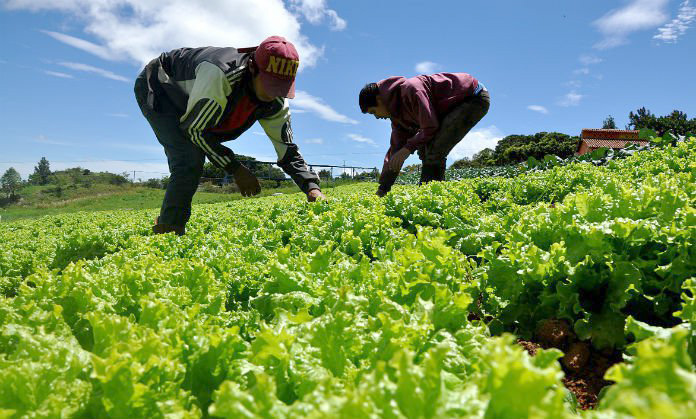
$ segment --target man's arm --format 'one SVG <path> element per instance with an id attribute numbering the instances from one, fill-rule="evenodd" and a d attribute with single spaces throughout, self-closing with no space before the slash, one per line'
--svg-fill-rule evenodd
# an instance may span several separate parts
<path id="1" fill-rule="evenodd" d="M 215 141 L 211 141 L 205 134 L 205 130 L 218 124 L 227 103 L 227 96 L 231 93 L 232 87 L 224 73 L 220 68 L 209 62 L 202 62 L 196 69 L 196 76 L 192 90 L 189 96 L 186 113 L 180 118 L 180 127 L 191 141 L 202 150 L 213 164 L 228 173 L 233 174 L 241 166 L 232 150 Z"/>
<path id="2" fill-rule="evenodd" d="M 304 160 L 299 152 L 297 145 L 293 143 L 293 138 L 290 120 L 290 112 L 287 99 L 277 98 L 278 104 L 282 107 L 278 112 L 268 117 L 259 119 L 259 122 L 274 146 L 278 157 L 278 165 L 284 172 L 288 174 L 303 192 L 308 193 L 312 190 L 319 190 L 319 177 L 314 173 L 309 170 Z"/>

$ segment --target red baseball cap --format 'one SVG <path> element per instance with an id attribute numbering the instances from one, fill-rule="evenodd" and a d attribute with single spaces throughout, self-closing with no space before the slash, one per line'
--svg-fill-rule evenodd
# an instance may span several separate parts
<path id="1" fill-rule="evenodd" d="M 259 77 L 264 89 L 267 94 L 276 97 L 286 97 L 291 99 L 295 97 L 295 78 L 299 65 L 299 56 L 293 44 L 282 37 L 278 36 L 272 36 L 265 39 L 255 50 L 255 61 L 259 71 Z"/>

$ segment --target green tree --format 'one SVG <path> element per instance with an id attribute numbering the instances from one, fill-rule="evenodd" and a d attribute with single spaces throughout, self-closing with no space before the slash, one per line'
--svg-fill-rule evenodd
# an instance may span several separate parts
<path id="1" fill-rule="evenodd" d="M 688 120 L 687 114 L 678 110 L 675 110 L 668 115 L 658 118 L 658 121 L 661 123 L 663 131 L 660 133 L 670 132 L 677 135 L 696 134 L 696 119 Z"/>
<path id="2" fill-rule="evenodd" d="M 412 164 L 402 168 L 402 172 L 407 173 L 417 173 L 421 171 L 422 164 Z"/>
<path id="3" fill-rule="evenodd" d="M 468 157 L 462 157 L 464 158 L 454 161 L 450 167 L 451 168 L 456 169 L 460 169 L 465 168 L 474 167 L 473 164 L 472 160 Z"/>
<path id="4" fill-rule="evenodd" d="M 225 172 L 221 169 L 209 162 L 205 162 L 203 169 L 202 177 L 204 178 L 213 179 L 222 178 L 225 176 Z"/>
<path id="5" fill-rule="evenodd" d="M 281 179 L 285 179 L 285 173 L 277 167 L 264 164 L 252 157 L 237 154 L 236 156 L 239 161 L 245 166 L 256 176 L 260 178 Z M 226 173 L 221 169 L 209 162 L 204 163 L 202 178 L 221 179 L 225 177 Z"/>
<path id="6" fill-rule="evenodd" d="M 609 115 L 603 122 L 602 128 L 605 129 L 615 129 L 617 128 L 614 117 L 611 115 Z"/>
<path id="7" fill-rule="evenodd" d="M 657 131 L 657 119 L 655 115 L 650 112 L 647 108 L 643 107 L 637 109 L 635 113 L 633 111 L 629 112 L 629 122 L 626 129 L 631 129 L 638 130 L 644 128 L 652 129 Z"/>
<path id="8" fill-rule="evenodd" d="M 476 153 L 472 157 L 472 162 L 478 167 L 488 166 L 495 165 L 495 151 L 490 148 L 484 148 L 484 149 Z"/>
<path id="9" fill-rule="evenodd" d="M 665 116 L 658 117 L 643 106 L 635 112 L 629 112 L 629 123 L 626 128 L 638 130 L 645 128 L 655 131 L 659 136 L 669 132 L 676 135 L 692 135 L 696 133 L 696 118 L 689 119 L 686 113 L 676 110 Z"/>
<path id="10" fill-rule="evenodd" d="M 142 184 L 147 187 L 157 189 L 164 189 L 165 187 L 164 179 L 160 178 L 151 178 L 142 183 Z"/>
<path id="11" fill-rule="evenodd" d="M 331 177 L 331 171 L 328 169 L 323 169 L 318 172 L 319 179 L 330 179 Z"/>
<path id="12" fill-rule="evenodd" d="M 106 172 L 104 172 L 107 177 L 108 177 L 108 181 L 110 184 L 117 185 L 123 185 L 129 183 L 128 176 L 129 176 L 128 172 L 122 172 L 121 174 L 117 174 Z"/>
<path id="13" fill-rule="evenodd" d="M 33 184 L 42 185 L 46 185 L 49 181 L 49 177 L 51 173 L 49 161 L 43 156 L 36 167 L 35 165 L 34 171 L 29 177 L 29 182 Z"/>
<path id="14" fill-rule="evenodd" d="M 375 181 L 380 178 L 379 177 L 378 171 L 376 169 L 372 169 L 374 170 L 360 172 L 355 175 L 354 179 L 360 181 Z"/>
<path id="15" fill-rule="evenodd" d="M 266 164 L 262 164 L 257 162 L 251 165 L 250 169 L 254 175 L 260 178 L 277 179 L 285 179 L 286 177 L 285 172 L 281 169 L 275 166 L 273 166 Z"/>
<path id="16" fill-rule="evenodd" d="M 12 167 L 8 168 L 0 180 L 2 190 L 8 194 L 8 198 L 13 199 L 16 197 L 16 192 L 21 185 L 22 180 L 20 174 Z"/>
<path id="17" fill-rule="evenodd" d="M 579 138 L 556 132 L 540 132 L 532 135 L 511 135 L 504 138 L 498 142 L 494 151 L 494 156 L 495 164 L 502 165 L 514 164 L 527 160 L 530 156 L 541 160 L 546 155 L 554 155 L 564 158 L 572 156 L 576 150 Z"/>

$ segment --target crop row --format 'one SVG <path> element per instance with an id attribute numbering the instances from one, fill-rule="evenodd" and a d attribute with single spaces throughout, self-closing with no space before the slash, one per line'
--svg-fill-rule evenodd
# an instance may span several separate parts
<path id="1" fill-rule="evenodd" d="M 184 237 L 149 234 L 153 211 L 71 214 L 3 225 L 0 231 L 0 406 L 0 418 L 39 417 L 317 417 L 374 418 L 585 416 L 687 417 L 695 414 L 696 374 L 695 304 L 696 280 L 696 140 L 643 153 L 600 167 L 579 163 L 509 178 L 494 177 L 433 184 L 421 187 L 399 186 L 383 200 L 375 197 L 369 184 L 339 188 L 327 201 L 309 204 L 296 195 L 198 206 Z M 607 375 L 613 382 L 594 411 L 576 412 L 573 397 L 562 385 L 561 350 L 547 348 L 530 357 L 506 331 L 533 340 L 539 324 L 551 318 L 568 322 L 577 338 L 601 350 L 623 350 L 627 362 L 614 365 Z"/>

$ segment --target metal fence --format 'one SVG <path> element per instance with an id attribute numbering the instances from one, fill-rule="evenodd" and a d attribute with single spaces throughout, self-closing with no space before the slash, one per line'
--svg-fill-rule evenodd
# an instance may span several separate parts
<path id="1" fill-rule="evenodd" d="M 321 180 L 330 182 L 339 179 L 354 179 L 358 177 L 368 180 L 377 181 L 378 168 L 374 167 L 368 167 L 341 165 L 317 164 L 306 164 L 311 171 L 320 175 L 322 171 L 317 172 L 316 169 L 323 169 L 329 171 L 329 176 L 320 176 Z M 280 169 L 276 162 L 253 160 L 245 160 L 241 159 L 238 161 L 257 167 L 250 167 L 259 179 L 275 181 L 279 184 L 283 181 L 289 181 L 292 180 L 283 173 L 282 177 L 273 174 L 274 167 Z M 203 181 L 210 181 L 221 185 L 225 185 L 233 182 L 233 177 L 228 174 L 223 177 L 219 178 L 204 177 L 200 179 Z M 258 165 L 267 166 L 263 171 L 257 170 Z M 338 175 L 334 177 L 334 169 Z"/>

